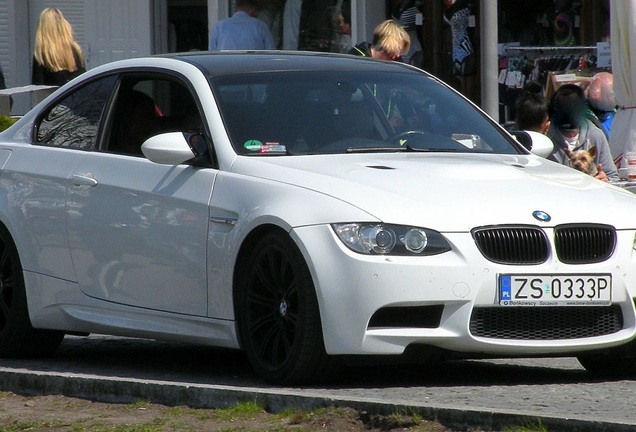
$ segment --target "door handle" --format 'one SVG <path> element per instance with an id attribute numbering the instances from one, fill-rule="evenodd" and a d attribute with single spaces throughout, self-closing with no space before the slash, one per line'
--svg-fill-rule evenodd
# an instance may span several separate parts
<path id="1" fill-rule="evenodd" d="M 97 185 L 98 181 L 94 178 L 89 175 L 73 175 L 71 178 L 72 183 L 76 186 L 88 186 L 93 187 Z"/>

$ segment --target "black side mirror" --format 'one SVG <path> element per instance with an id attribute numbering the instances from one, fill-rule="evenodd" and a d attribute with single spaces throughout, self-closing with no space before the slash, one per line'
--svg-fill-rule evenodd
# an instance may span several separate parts
<path id="1" fill-rule="evenodd" d="M 521 145 L 529 151 L 531 151 L 532 150 L 533 142 L 531 137 L 526 131 L 520 130 L 511 130 L 510 132 L 517 140 Z"/>

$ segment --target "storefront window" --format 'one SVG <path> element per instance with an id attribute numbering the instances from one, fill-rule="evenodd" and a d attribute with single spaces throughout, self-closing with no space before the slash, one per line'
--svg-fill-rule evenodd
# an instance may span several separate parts
<path id="1" fill-rule="evenodd" d="M 515 116 L 515 102 L 528 86 L 537 88 L 539 93 L 548 98 L 563 84 L 575 84 L 586 90 L 595 77 L 605 77 L 611 73 L 611 67 L 606 55 L 601 54 L 607 52 L 610 32 L 609 13 L 609 0 L 593 0 L 586 2 L 578 0 L 567 0 L 563 1 L 541 0 L 534 2 L 519 2 L 515 0 L 499 0 L 498 7 L 500 55 L 499 62 L 499 86 L 500 118 L 505 122 L 510 122 Z"/>
<path id="2" fill-rule="evenodd" d="M 331 52 L 347 52 L 352 47 L 351 32 L 351 0 L 262 0 L 262 8 L 257 18 L 263 20 L 268 25 L 279 49 Z M 231 2 L 231 15 L 234 11 L 234 2 Z"/>

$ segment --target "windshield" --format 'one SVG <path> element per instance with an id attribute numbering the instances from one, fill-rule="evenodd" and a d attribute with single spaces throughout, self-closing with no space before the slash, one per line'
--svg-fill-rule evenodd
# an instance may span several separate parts
<path id="1" fill-rule="evenodd" d="M 523 152 L 497 130 L 490 121 L 462 98 L 424 74 L 407 71 L 394 73 L 350 71 L 280 71 L 274 72 L 217 77 L 212 84 L 235 152 L 245 155 L 261 155 L 270 154 L 289 155 L 370 152 L 392 152 L 409 151 L 517 154 Z"/>

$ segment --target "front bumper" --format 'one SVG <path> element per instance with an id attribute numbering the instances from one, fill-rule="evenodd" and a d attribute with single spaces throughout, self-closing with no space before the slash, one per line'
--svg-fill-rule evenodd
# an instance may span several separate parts
<path id="1" fill-rule="evenodd" d="M 402 354 L 408 345 L 421 344 L 459 352 L 511 356 L 561 355 L 618 346 L 636 337 L 636 314 L 633 299 L 636 295 L 636 259 L 632 248 L 635 231 L 618 231 L 615 253 L 608 260 L 601 263 L 582 265 L 567 265 L 559 262 L 553 253 L 547 262 L 539 265 L 503 265 L 488 261 L 481 255 L 469 233 L 444 233 L 454 249 L 450 252 L 428 257 L 369 256 L 355 253 L 346 248 L 327 225 L 296 228 L 292 234 L 300 247 L 311 271 L 320 307 L 325 347 L 329 354 L 371 355 L 376 354 L 395 355 Z M 537 308 L 500 306 L 498 302 L 497 279 L 499 274 L 522 274 L 607 273 L 612 275 L 612 305 L 608 307 L 576 306 L 565 309 L 559 306 Z M 492 313 L 521 319 L 520 326 L 549 328 L 566 324 L 572 327 L 585 326 L 596 321 L 595 315 L 608 316 L 613 326 L 601 326 L 603 330 L 586 329 L 582 332 L 557 332 L 555 336 L 542 336 L 537 332 L 518 332 L 503 336 L 499 333 L 475 331 L 475 318 Z M 568 316 L 585 316 L 568 322 Z"/>

